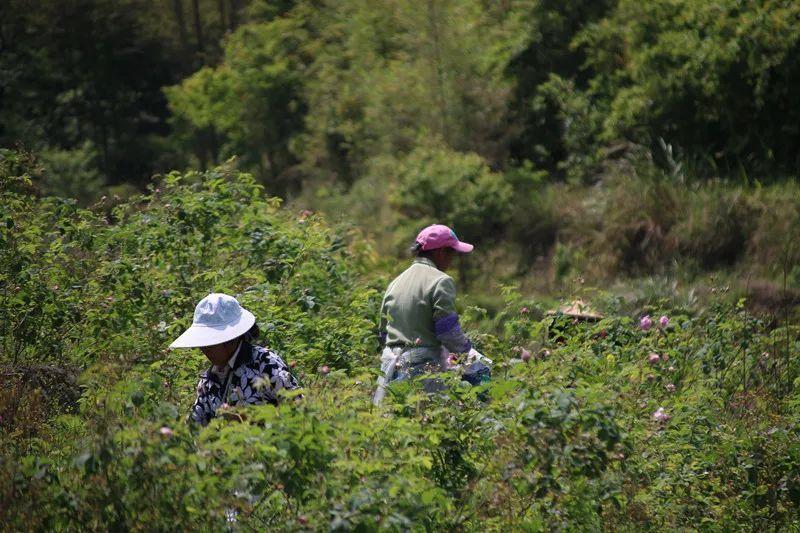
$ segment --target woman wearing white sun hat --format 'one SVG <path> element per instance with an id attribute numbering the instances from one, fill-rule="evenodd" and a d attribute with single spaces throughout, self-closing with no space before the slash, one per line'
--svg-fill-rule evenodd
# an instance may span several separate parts
<path id="1" fill-rule="evenodd" d="M 236 405 L 248 405 L 268 403 L 278 405 L 278 391 L 295 389 L 298 385 L 285 362 L 274 352 L 262 347 L 251 344 L 258 334 L 254 315 L 242 307 L 234 297 L 219 293 L 212 293 L 201 300 L 196 306 L 192 325 L 171 344 L 169 348 L 199 348 L 213 365 L 201 375 L 197 390 L 197 397 L 190 414 L 191 419 L 203 425 L 207 424 L 215 415 L 218 408 L 223 404 Z"/>

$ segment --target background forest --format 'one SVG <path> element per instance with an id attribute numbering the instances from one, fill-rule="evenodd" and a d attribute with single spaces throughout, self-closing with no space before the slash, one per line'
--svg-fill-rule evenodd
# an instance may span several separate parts
<path id="1" fill-rule="evenodd" d="M 382 252 L 397 256 L 420 226 L 434 220 L 446 221 L 478 244 L 493 279 L 535 271 L 538 288 L 550 289 L 578 274 L 595 278 L 659 273 L 695 276 L 707 271 L 742 266 L 762 279 L 776 277 L 789 262 L 788 284 L 800 285 L 799 246 L 786 248 L 799 223 L 796 177 L 800 164 L 800 108 L 795 88 L 800 80 L 800 6 L 790 1 L 570 1 L 305 1 L 191 0 L 34 2 L 11 0 L 0 9 L 0 145 L 36 153 L 43 172 L 34 180 L 41 193 L 69 196 L 88 206 L 103 195 L 128 197 L 152 181 L 153 175 L 183 168 L 206 169 L 235 157 L 237 168 L 253 173 L 271 195 L 363 228 L 375 237 Z"/>
<path id="2" fill-rule="evenodd" d="M 789 0 L 62 0 L 6 0 L 0 4 L 0 375 L 0 520 L 12 530 L 540 530 L 787 529 L 800 527 L 800 192 L 800 3 Z M 456 381 L 438 398 L 422 395 L 414 382 L 394 388 L 383 411 L 368 402 L 377 374 L 376 313 L 385 284 L 405 266 L 406 250 L 419 229 L 432 222 L 450 223 L 477 251 L 456 266 L 463 323 L 480 350 L 496 361 L 492 382 L 471 389 Z M 203 430 L 183 423 L 205 360 L 200 353 L 170 352 L 165 347 L 190 322 L 192 305 L 211 290 L 233 293 L 258 317 L 265 343 L 286 356 L 301 379 L 304 397 L 284 408 L 237 410 Z M 603 316 L 587 323 L 551 310 L 580 297 Z"/>

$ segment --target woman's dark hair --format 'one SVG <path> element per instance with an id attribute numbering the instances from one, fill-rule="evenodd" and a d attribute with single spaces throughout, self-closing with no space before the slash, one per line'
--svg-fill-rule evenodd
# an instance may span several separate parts
<path id="1" fill-rule="evenodd" d="M 252 324 L 254 325 L 245 333 L 241 337 L 242 340 L 247 343 L 250 344 L 254 343 L 258 338 L 260 334 L 260 330 L 256 324 Z"/>
<path id="2" fill-rule="evenodd" d="M 427 258 L 433 260 L 433 252 L 436 250 L 422 250 L 422 246 L 419 242 L 415 242 L 413 246 L 411 246 L 409 250 L 411 254 L 416 257 Z"/>
<path id="3" fill-rule="evenodd" d="M 422 250 L 422 244 L 416 241 L 409 249 L 410 254 L 416 257 L 431 258 L 431 252 L 429 249 L 428 251 Z"/>

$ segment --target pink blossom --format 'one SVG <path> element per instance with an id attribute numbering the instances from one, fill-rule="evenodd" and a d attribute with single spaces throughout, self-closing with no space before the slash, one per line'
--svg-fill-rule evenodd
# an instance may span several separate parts
<path id="1" fill-rule="evenodd" d="M 669 324 L 669 319 L 666 315 L 662 315 L 659 320 L 659 323 L 662 328 L 666 328 Z"/>
<path id="2" fill-rule="evenodd" d="M 523 307 L 520 309 L 520 313 L 522 314 L 526 314 L 529 313 L 529 308 L 527 307 Z"/>
<path id="3" fill-rule="evenodd" d="M 667 391 L 671 393 L 674 392 L 675 392 L 676 388 L 674 384 L 670 383 L 665 386 L 665 387 Z"/>
<path id="4" fill-rule="evenodd" d="M 652 417 L 655 421 L 660 422 L 665 422 L 671 419 L 671 416 L 665 411 L 663 407 L 659 407 L 653 414 Z"/>
<path id="5" fill-rule="evenodd" d="M 450 354 L 447 360 L 448 364 L 451 366 L 455 366 L 458 362 L 458 358 L 456 354 Z"/>
<path id="6" fill-rule="evenodd" d="M 226 402 L 222 404 L 221 404 L 220 408 L 222 409 L 226 409 L 230 408 L 230 405 Z"/>
<path id="7" fill-rule="evenodd" d="M 651 328 L 653 324 L 652 320 L 649 315 L 646 315 L 641 318 L 640 322 L 640 326 L 643 331 L 647 331 Z"/>
<path id="8" fill-rule="evenodd" d="M 650 353 L 648 357 L 648 362 L 650 365 L 654 365 L 658 363 L 660 361 L 660 357 L 658 354 L 654 353 Z"/>
<path id="9" fill-rule="evenodd" d="M 531 355 L 530 351 L 524 348 L 522 348 L 521 352 L 521 356 L 520 356 L 522 361 L 527 362 L 531 359 Z"/>
<path id="10" fill-rule="evenodd" d="M 326 365 L 323 365 L 320 369 L 320 373 L 324 375 L 326 375 L 330 372 L 330 368 Z"/>
<path id="11" fill-rule="evenodd" d="M 172 429 L 166 426 L 162 426 L 159 431 L 162 436 L 168 437 L 172 437 L 174 433 Z"/>

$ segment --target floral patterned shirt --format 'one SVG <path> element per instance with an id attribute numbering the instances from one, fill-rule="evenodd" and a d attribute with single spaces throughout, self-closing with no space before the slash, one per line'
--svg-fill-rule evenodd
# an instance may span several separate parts
<path id="1" fill-rule="evenodd" d="M 238 350 L 227 364 L 221 367 L 212 366 L 201 375 L 197 390 L 197 398 L 191 410 L 190 418 L 204 426 L 215 416 L 217 408 L 226 403 L 233 405 L 249 405 L 269 403 L 277 405 L 278 401 L 277 392 L 282 389 L 290 390 L 298 387 L 298 383 L 283 360 L 278 354 L 263 347 L 242 343 Z"/>

